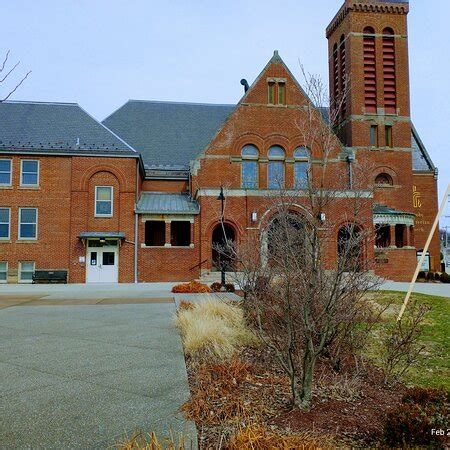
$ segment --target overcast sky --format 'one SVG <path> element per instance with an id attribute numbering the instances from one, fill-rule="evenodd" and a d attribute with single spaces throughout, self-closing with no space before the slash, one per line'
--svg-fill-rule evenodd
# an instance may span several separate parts
<path id="1" fill-rule="evenodd" d="M 34 72 L 13 97 L 17 100 L 60 101 L 77 102 L 101 121 L 128 99 L 139 99 L 226 103 L 236 103 L 242 94 L 241 78 L 247 78 L 251 84 L 276 49 L 300 81 L 299 61 L 312 73 L 328 78 L 325 28 L 341 5 L 343 0 L 238 0 L 38 0 L 1 0 L 0 54 L 10 48 L 12 61 L 21 60 L 20 70 L 16 71 L 16 78 L 29 68 Z M 440 173 L 440 192 L 450 181 L 449 127 L 450 123 L 450 91 L 449 84 L 450 62 L 448 30 L 449 0 L 410 0 L 409 30 L 412 118 Z"/>

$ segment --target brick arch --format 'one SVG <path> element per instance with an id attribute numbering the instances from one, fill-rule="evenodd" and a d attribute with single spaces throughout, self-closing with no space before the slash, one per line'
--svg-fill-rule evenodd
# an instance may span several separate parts
<path id="1" fill-rule="evenodd" d="M 279 211 L 276 205 L 271 207 L 264 212 L 259 220 L 257 228 L 261 231 L 266 229 L 268 226 L 277 215 Z M 312 218 L 310 213 L 305 206 L 296 203 L 292 203 L 289 207 L 289 209 L 296 213 L 300 215 L 304 218 L 306 222 L 310 222 Z"/>
<path id="2" fill-rule="evenodd" d="M 242 148 L 246 145 L 254 145 L 258 148 L 260 157 L 264 150 L 264 141 L 263 137 L 257 134 L 253 133 L 244 133 L 238 137 L 235 141 L 233 145 L 233 153 L 238 156 L 241 156 L 241 152 Z"/>
<path id="3" fill-rule="evenodd" d="M 87 191 L 89 188 L 89 182 L 92 177 L 96 174 L 100 172 L 106 172 L 111 174 L 118 179 L 119 183 L 119 187 L 120 191 L 126 190 L 127 182 L 125 176 L 121 170 L 109 165 L 97 165 L 90 168 L 83 173 L 80 183 L 81 191 Z"/>
<path id="4" fill-rule="evenodd" d="M 212 255 L 213 251 L 212 244 L 212 240 L 213 232 L 217 226 L 221 224 L 221 220 L 215 219 L 210 222 L 206 228 L 206 234 L 205 232 L 206 240 L 206 253 L 208 260 L 211 258 L 210 262 L 212 266 Z M 240 241 L 243 235 L 243 230 L 241 226 L 233 220 L 224 220 L 224 224 L 230 226 L 233 230 L 235 234 L 235 242 L 239 248 Z"/>
<path id="5" fill-rule="evenodd" d="M 393 181 L 393 185 L 399 184 L 398 183 L 398 177 L 396 171 L 390 167 L 386 166 L 378 166 L 373 170 L 372 171 L 372 178 L 371 182 L 374 186 L 375 184 L 375 178 L 382 173 L 386 173 L 386 174 L 390 175 Z"/>
<path id="6" fill-rule="evenodd" d="M 285 136 L 275 133 L 266 136 L 264 140 L 264 144 L 263 153 L 265 157 L 267 157 L 269 148 L 275 145 L 277 145 L 283 147 L 286 153 L 286 157 L 288 154 L 288 152 L 291 146 L 290 144 L 290 140 Z"/>
<path id="7" fill-rule="evenodd" d="M 347 218 L 341 221 L 333 227 L 332 241 L 334 241 L 336 255 L 339 259 L 339 241 L 338 239 L 340 230 L 347 225 L 352 224 L 359 228 L 360 233 L 369 233 L 370 229 L 369 231 L 366 226 L 365 226 L 358 220 L 352 220 Z M 361 258 L 362 262 L 366 262 L 368 257 L 368 241 L 367 236 L 361 241 L 361 251 L 362 249 Z"/>

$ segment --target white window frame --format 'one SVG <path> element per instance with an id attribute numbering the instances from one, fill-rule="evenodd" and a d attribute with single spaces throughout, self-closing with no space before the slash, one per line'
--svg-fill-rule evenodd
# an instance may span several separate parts
<path id="1" fill-rule="evenodd" d="M 11 209 L 10 207 L 6 207 L 0 206 L 0 209 L 7 209 L 8 211 L 8 236 L 6 237 L 1 237 L 0 235 L 0 240 L 10 240 L 11 234 Z M 2 222 L 0 223 L 4 224 L 7 222 Z"/>
<path id="2" fill-rule="evenodd" d="M 40 175 L 40 162 L 39 160 L 31 159 L 21 159 L 20 170 L 20 186 L 23 187 L 39 187 Z M 26 161 L 33 161 L 37 162 L 37 183 L 35 184 L 27 184 L 23 183 L 23 173 L 24 175 L 23 168 L 23 162 Z M 28 173 L 32 173 L 30 172 L 25 172 Z"/>
<path id="3" fill-rule="evenodd" d="M 22 280 L 22 264 L 25 263 L 32 263 L 33 265 L 33 275 L 35 271 L 35 262 L 33 261 L 19 261 L 19 280 L 18 278 L 19 283 L 32 283 L 32 279 L 30 280 Z"/>
<path id="4" fill-rule="evenodd" d="M 8 187 L 12 186 L 12 182 L 13 166 L 13 160 L 9 158 L 0 158 L 0 161 L 8 161 L 10 162 L 9 183 L 0 183 L 0 186 L 3 187 Z"/>
<path id="5" fill-rule="evenodd" d="M 114 209 L 114 187 L 112 186 L 95 186 L 95 193 L 94 212 L 94 216 L 97 217 L 113 217 Z M 111 213 L 109 214 L 101 214 L 97 213 L 97 193 L 99 188 L 109 188 L 111 191 L 111 201 L 110 199 L 111 205 Z M 106 201 L 104 200 L 98 200 L 101 201 Z"/>
<path id="6" fill-rule="evenodd" d="M 6 261 L 0 261 L 0 264 L 4 263 L 5 265 L 6 278 L 7 279 L 3 280 L 0 279 L 0 283 L 4 283 L 3 284 L 7 283 L 8 279 L 8 262 Z"/>
<path id="7" fill-rule="evenodd" d="M 19 240 L 32 241 L 36 241 L 38 238 L 38 208 L 36 207 L 19 207 L 18 218 L 18 238 Z M 36 230 L 35 237 L 22 237 L 21 234 L 21 211 L 24 209 L 32 209 L 36 210 L 36 220 L 35 224 L 36 226 Z"/>

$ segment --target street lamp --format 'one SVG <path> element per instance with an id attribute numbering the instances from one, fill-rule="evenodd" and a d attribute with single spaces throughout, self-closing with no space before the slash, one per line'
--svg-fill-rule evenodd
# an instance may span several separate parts
<path id="1" fill-rule="evenodd" d="M 221 186 L 219 195 L 216 199 L 221 201 L 221 221 L 223 233 L 224 233 L 225 241 L 226 243 L 226 238 L 224 224 L 224 204 L 225 198 L 223 190 L 223 186 Z M 224 288 L 226 283 L 225 276 L 225 268 L 223 264 L 221 262 L 221 286 L 223 290 Z"/>

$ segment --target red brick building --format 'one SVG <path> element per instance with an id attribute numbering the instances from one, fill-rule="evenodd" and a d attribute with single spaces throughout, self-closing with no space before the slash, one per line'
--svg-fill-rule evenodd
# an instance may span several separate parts
<path id="1" fill-rule="evenodd" d="M 66 269 L 69 282 L 185 281 L 205 276 L 215 268 L 213 242 L 221 241 L 221 203 L 217 199 L 221 185 L 226 189 L 226 231 L 238 244 L 249 233 L 257 233 L 263 243 L 272 218 L 268 201 L 280 185 L 301 197 L 308 175 L 313 181 L 321 173 L 324 156 L 319 147 L 308 145 L 298 127 L 307 120 L 308 98 L 276 52 L 256 80 L 248 88 L 237 105 L 222 105 L 158 102 L 130 100 L 100 124 L 76 104 L 21 102 L 0 102 L 0 282 L 30 282 L 34 270 Z M 358 191 L 364 193 L 368 205 L 362 213 L 376 238 L 365 254 L 376 261 L 375 272 L 392 280 L 408 280 L 415 268 L 417 251 L 423 247 L 437 211 L 437 172 L 410 119 L 407 31 L 408 1 L 347 0 L 328 27 L 331 111 L 339 113 L 332 126 L 335 133 L 330 144 L 330 164 L 334 173 L 345 177 L 340 197 L 326 213 L 329 223 L 336 224 Z M 349 174 L 358 167 L 371 168 L 364 185 L 356 189 Z M 328 255 L 331 266 L 337 259 L 339 228 L 332 229 Z M 439 242 L 436 234 L 430 250 L 430 269 L 439 269 Z M 314 122 L 328 120 L 328 110 L 314 109 Z"/>

